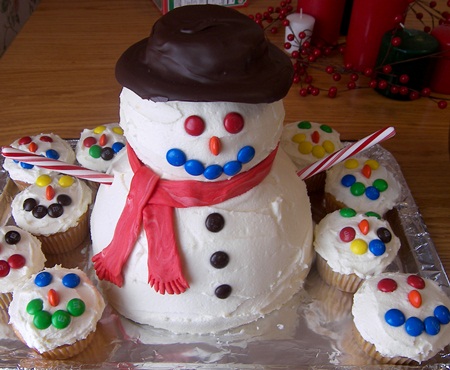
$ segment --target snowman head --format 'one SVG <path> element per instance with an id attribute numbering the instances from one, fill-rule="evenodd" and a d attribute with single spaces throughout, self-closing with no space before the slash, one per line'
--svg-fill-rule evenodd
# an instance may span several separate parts
<path id="1" fill-rule="evenodd" d="M 281 101 L 270 103 L 253 104 L 230 102 L 186 102 L 182 101 L 154 102 L 140 97 L 131 90 L 124 88 L 121 93 L 120 122 L 129 143 L 143 163 L 149 166 L 163 178 L 180 180 L 185 179 L 201 181 L 214 181 L 226 179 L 248 170 L 266 158 L 276 147 L 280 138 L 284 116 L 284 109 Z"/>

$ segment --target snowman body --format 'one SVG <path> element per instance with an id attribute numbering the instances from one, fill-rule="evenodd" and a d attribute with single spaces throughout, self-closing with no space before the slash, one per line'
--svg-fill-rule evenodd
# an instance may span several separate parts
<path id="1" fill-rule="evenodd" d="M 279 148 L 269 173 L 260 183 L 244 193 L 223 202 L 206 206 L 175 208 L 175 232 L 184 275 L 190 287 L 182 294 L 159 294 L 148 283 L 148 243 L 144 230 L 140 235 L 123 269 L 124 284 L 120 287 L 108 282 L 101 282 L 107 299 L 120 313 L 134 321 L 177 332 L 206 333 L 222 331 L 253 321 L 280 307 L 300 290 L 312 262 L 312 224 L 309 201 L 304 183 L 296 176 L 294 163 Z M 267 104 L 167 102 L 157 103 L 142 99 L 125 88 L 121 95 L 121 123 L 128 141 L 139 158 L 162 178 L 174 181 L 189 180 L 218 182 L 234 177 L 225 173 L 228 162 L 237 168 L 236 159 L 243 148 L 252 148 L 254 155 L 248 162 L 240 162 L 240 173 L 251 170 L 277 148 L 282 128 L 284 110 L 281 102 Z M 92 214 L 91 227 L 94 254 L 101 252 L 112 240 L 115 226 L 125 205 L 133 173 L 128 160 L 127 152 L 123 151 L 114 163 L 111 170 L 114 175 L 114 184 L 100 187 Z M 185 155 L 185 162 L 192 161 L 203 164 L 205 169 L 211 166 L 225 168 L 215 179 L 208 179 L 209 173 L 192 175 L 185 165 L 173 165 L 167 155 L 175 150 Z M 225 122 L 230 112 L 239 122 Z M 186 122 L 193 117 L 197 120 L 190 126 Z M 215 138 L 216 146 L 211 145 L 211 137 Z"/>

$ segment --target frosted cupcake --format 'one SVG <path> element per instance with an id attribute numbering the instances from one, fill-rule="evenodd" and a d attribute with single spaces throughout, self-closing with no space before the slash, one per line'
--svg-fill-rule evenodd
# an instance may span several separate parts
<path id="1" fill-rule="evenodd" d="M 445 293 L 435 282 L 412 274 L 396 273 L 385 273 L 366 280 L 355 294 L 352 310 L 357 337 L 365 352 L 382 363 L 399 364 L 421 363 L 433 357 L 450 343 L 450 299 Z"/>
<path id="2" fill-rule="evenodd" d="M 15 226 L 5 226 L 0 228 L 0 310 L 7 312 L 7 310 L 12 298 L 12 292 L 17 285 L 23 283 L 33 274 L 43 269 L 46 260 L 44 255 L 41 250 L 41 242 L 35 237 L 29 233 Z"/>
<path id="3" fill-rule="evenodd" d="M 115 159 L 117 153 L 120 152 L 125 145 L 126 141 L 123 135 L 123 130 L 118 123 L 111 123 L 99 126 L 98 126 L 93 129 L 84 129 L 76 146 L 76 158 L 81 165 L 87 168 L 97 171 L 106 172 L 114 159 Z"/>
<path id="4" fill-rule="evenodd" d="M 102 315 L 105 305 L 103 298 L 84 272 L 78 269 L 67 269 L 56 266 L 50 269 L 46 269 L 33 276 L 13 292 L 13 299 L 9 307 L 10 323 L 18 337 L 29 347 L 46 358 L 62 360 L 75 356 L 86 348 L 93 339 L 99 321 Z"/>
<path id="5" fill-rule="evenodd" d="M 376 160 L 360 156 L 362 157 L 352 157 L 330 168 L 326 173 L 325 196 L 326 206 L 328 213 L 341 208 L 348 207 L 352 208 L 359 212 L 373 211 L 383 216 L 396 205 L 398 204 L 401 198 L 401 184 L 390 171 Z"/>
<path id="6" fill-rule="evenodd" d="M 52 133 L 46 134 L 41 134 L 33 136 L 25 136 L 13 142 L 11 146 L 15 148 L 52 159 L 56 159 L 71 164 L 75 163 L 75 153 L 69 143 L 61 138 L 57 135 Z M 51 174 L 50 170 L 45 169 L 32 165 L 7 158 L 6 157 L 3 166 L 8 173 L 10 178 L 16 183 L 21 190 L 34 183 L 39 176 L 43 174 Z"/>
<path id="7" fill-rule="evenodd" d="M 81 180 L 65 175 L 41 175 L 35 183 L 16 195 L 11 205 L 13 218 L 18 226 L 38 237 L 41 241 L 43 253 L 54 254 L 67 252 L 79 246 L 86 238 L 89 232 L 89 206 L 92 200 L 92 190 Z"/>
<path id="8" fill-rule="evenodd" d="M 328 125 L 307 121 L 301 121 L 288 124 L 284 126 L 281 139 L 281 146 L 296 165 L 299 170 L 329 155 L 343 147 L 339 133 Z M 323 190 L 325 182 L 325 173 L 321 172 L 310 178 L 305 181 L 309 192 L 314 192 Z"/>
<path id="9" fill-rule="evenodd" d="M 382 273 L 393 261 L 397 256 L 400 246 L 400 240 L 393 232 L 388 222 L 382 219 L 376 214 L 370 212 L 365 214 L 356 212 L 352 209 L 345 208 L 326 215 L 315 228 L 314 247 L 317 255 L 316 263 L 319 274 L 325 282 L 343 291 L 354 293 L 365 278 Z"/>

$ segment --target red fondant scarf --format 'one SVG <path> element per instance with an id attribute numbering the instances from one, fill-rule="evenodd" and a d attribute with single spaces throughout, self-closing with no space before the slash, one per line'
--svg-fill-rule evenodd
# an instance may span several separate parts
<path id="1" fill-rule="evenodd" d="M 158 293 L 181 294 L 190 286 L 182 274 L 180 258 L 175 239 L 174 224 L 174 208 L 181 208 L 213 205 L 243 194 L 258 184 L 266 177 L 270 170 L 277 151 L 276 149 L 265 159 L 256 166 L 248 171 L 239 174 L 230 179 L 216 182 L 203 182 L 191 180 L 179 181 L 173 181 L 161 179 L 149 168 L 141 163 L 132 149 L 128 146 L 127 151 L 130 164 L 134 173 L 125 205 L 116 227 L 112 241 L 107 247 L 93 257 L 94 267 L 99 278 L 103 280 L 107 280 L 119 286 L 123 284 L 122 270 L 134 246 L 143 225 L 148 241 L 148 282 Z"/>

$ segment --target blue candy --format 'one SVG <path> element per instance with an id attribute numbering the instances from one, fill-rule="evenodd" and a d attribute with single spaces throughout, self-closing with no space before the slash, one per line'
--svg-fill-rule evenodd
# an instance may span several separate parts
<path id="1" fill-rule="evenodd" d="M 62 284 L 66 287 L 70 288 L 74 288 L 78 286 L 79 285 L 81 280 L 79 276 L 77 274 L 73 273 L 67 273 L 62 279 Z"/>
<path id="2" fill-rule="evenodd" d="M 174 148 L 169 150 L 166 154 L 166 158 L 167 162 L 173 166 L 178 166 L 176 167 L 183 166 L 186 162 L 186 156 L 182 150 Z"/>
<path id="3" fill-rule="evenodd" d="M 44 271 L 39 273 L 38 273 L 35 278 L 34 283 L 39 287 L 43 287 L 47 286 L 51 283 L 52 279 L 52 275 L 48 272 Z"/>

